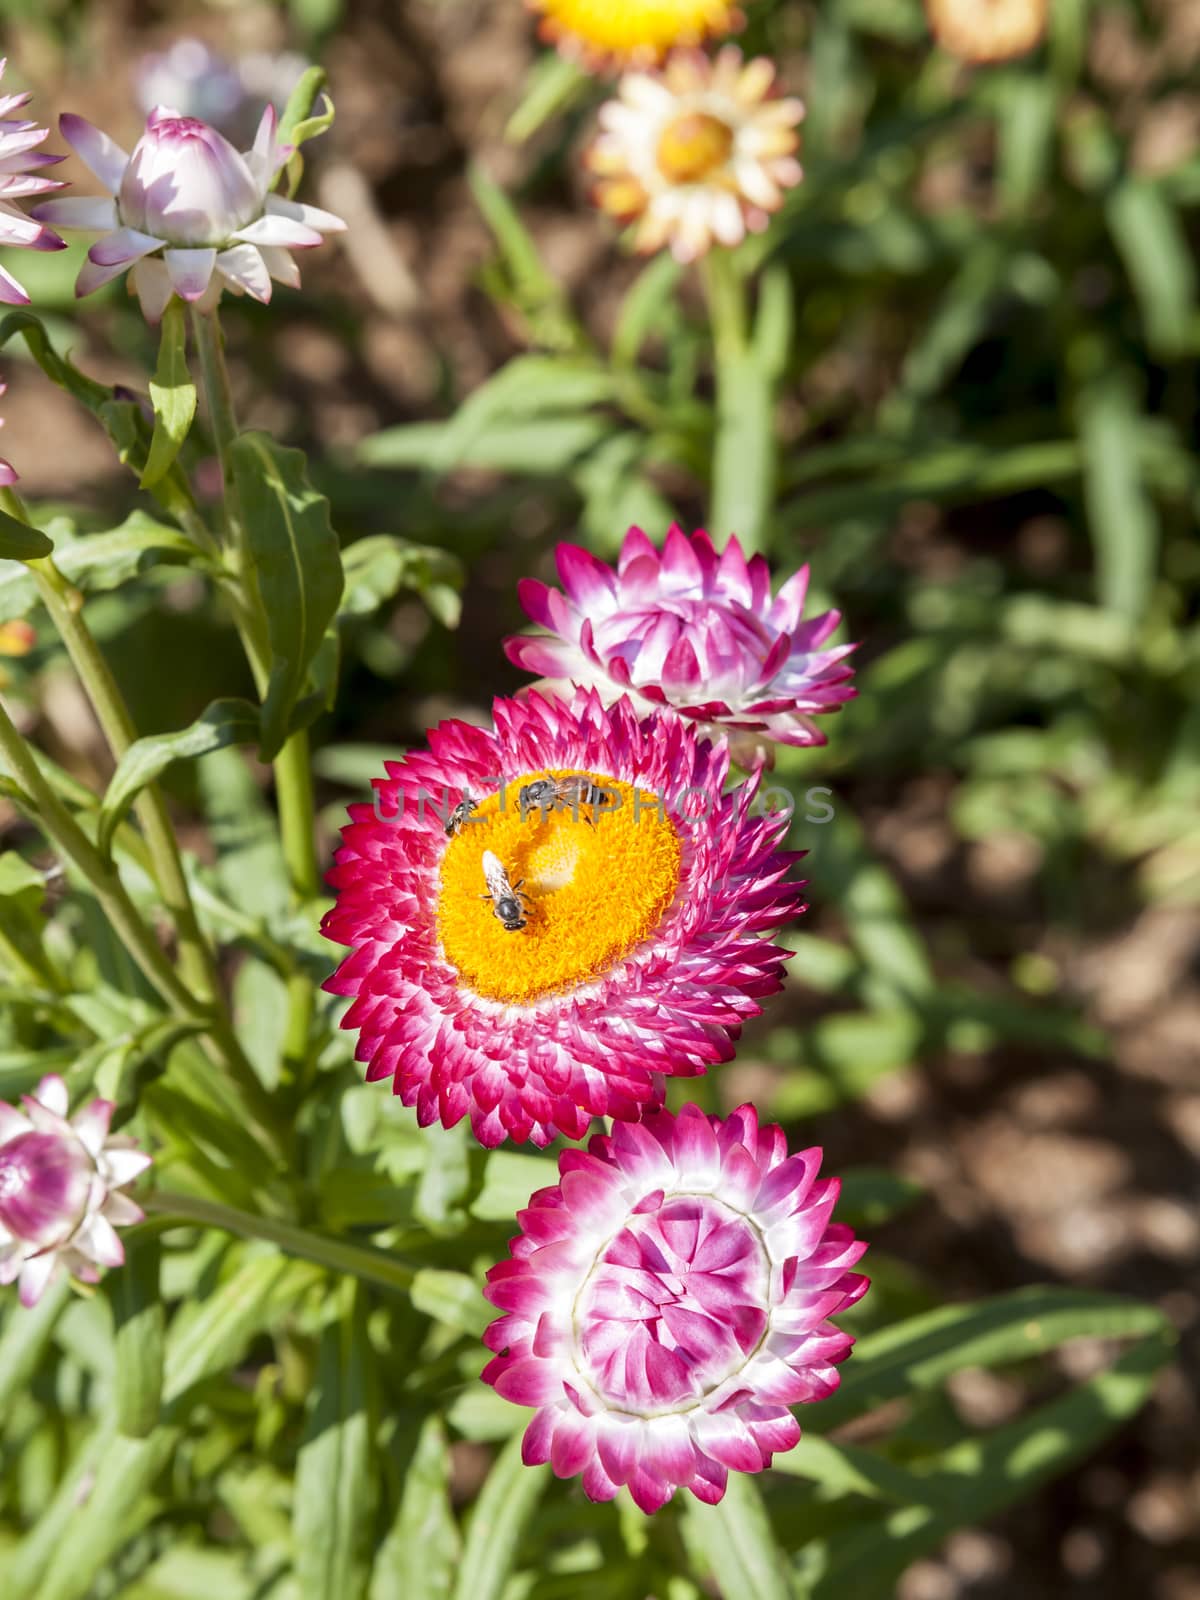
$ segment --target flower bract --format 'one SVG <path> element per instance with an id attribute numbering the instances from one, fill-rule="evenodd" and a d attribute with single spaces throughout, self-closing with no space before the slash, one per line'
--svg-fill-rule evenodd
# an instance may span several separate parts
<path id="1" fill-rule="evenodd" d="M 48 251 L 64 249 L 64 242 L 48 227 L 21 212 L 13 202 L 17 199 L 63 187 L 61 181 L 42 176 L 42 169 L 61 161 L 63 157 L 38 151 L 36 147 L 44 142 L 49 130 L 32 121 L 13 117 L 9 114 L 24 107 L 32 97 L 29 92 L 0 95 L 0 246 Z M 0 266 L 0 303 L 22 305 L 29 304 L 29 296 L 21 284 L 4 268 Z M 0 78 L 4 72 L 7 62 L 0 58 Z"/>

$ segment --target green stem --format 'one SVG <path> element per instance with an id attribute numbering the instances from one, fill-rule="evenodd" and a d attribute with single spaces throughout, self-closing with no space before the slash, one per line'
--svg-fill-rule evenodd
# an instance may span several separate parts
<path id="1" fill-rule="evenodd" d="M 237 1042 L 228 1023 L 185 986 L 129 896 L 115 868 L 100 853 L 44 779 L 31 750 L 0 703 L 0 754 L 27 798 L 44 832 L 90 885 L 104 914 L 149 982 L 175 1015 L 197 1023 L 203 1030 L 210 1059 L 228 1068 L 258 1124 L 254 1132 L 276 1154 L 282 1154 L 282 1144 L 273 1131 L 274 1106 Z"/>
<path id="2" fill-rule="evenodd" d="M 71 660 L 115 759 L 119 761 L 137 737 L 130 711 L 82 614 L 80 598 L 49 556 L 27 562 L 40 595 Z M 216 1000 L 220 992 L 214 958 L 198 923 L 168 812 L 159 785 L 152 783 L 141 791 L 134 806 L 147 843 L 153 874 L 178 934 L 181 975 L 202 1000 Z M 0 493 L 0 502 L 21 521 L 29 522 L 23 503 L 10 489 Z"/>
<path id="3" fill-rule="evenodd" d="M 239 432 L 218 317 L 213 313 L 192 312 L 192 324 L 208 405 L 210 423 L 222 470 L 225 502 L 228 564 L 235 582 L 234 618 L 260 695 L 265 695 L 270 675 L 269 629 L 256 582 L 233 466 L 232 447 Z M 308 734 L 302 730 L 289 738 L 273 763 L 283 851 L 294 905 L 301 905 L 320 896 L 321 882 L 315 835 L 315 811 Z M 298 971 L 288 984 L 288 1018 L 284 1043 L 284 1068 L 294 1081 L 303 1075 L 308 1059 L 315 993 L 311 977 Z"/>
<path id="4" fill-rule="evenodd" d="M 746 551 L 763 549 L 774 495 L 776 468 L 774 422 L 775 364 L 753 347 L 744 280 L 735 258 L 727 249 L 714 248 L 702 262 L 714 349 L 716 388 L 716 434 L 714 443 L 709 528 L 720 538 L 736 533 Z"/>
<path id="5" fill-rule="evenodd" d="M 246 1239 L 260 1239 L 276 1244 L 284 1252 L 319 1264 L 335 1272 L 349 1274 L 401 1292 L 410 1290 L 416 1271 L 383 1251 L 308 1230 L 298 1225 L 243 1211 L 191 1195 L 157 1191 L 141 1199 L 146 1211 L 160 1217 L 168 1217 L 182 1224 L 193 1223 L 219 1228 Z"/>

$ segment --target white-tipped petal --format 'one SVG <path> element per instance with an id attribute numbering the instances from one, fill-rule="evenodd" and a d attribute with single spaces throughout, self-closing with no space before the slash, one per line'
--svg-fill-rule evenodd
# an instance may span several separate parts
<path id="1" fill-rule="evenodd" d="M 290 288 L 299 288 L 301 283 L 300 269 L 288 251 L 282 247 L 270 246 L 260 246 L 259 251 L 272 278 Z"/>
<path id="2" fill-rule="evenodd" d="M 48 1251 L 26 1259 L 20 1269 L 20 1302 L 27 1310 L 36 1305 L 55 1274 L 59 1264 L 58 1255 L 53 1251 Z"/>
<path id="3" fill-rule="evenodd" d="M 101 1168 L 110 1187 L 123 1187 L 132 1182 L 152 1165 L 152 1158 L 134 1145 L 120 1145 L 117 1140 L 110 1141 L 100 1160 Z"/>
<path id="4" fill-rule="evenodd" d="M 234 237 L 247 243 L 288 248 L 311 248 L 323 242 L 321 234 L 305 225 L 285 217 L 273 215 L 264 215 L 245 227 L 238 230 Z"/>
<path id="5" fill-rule="evenodd" d="M 93 1158 L 99 1157 L 108 1135 L 114 1108 L 113 1102 L 103 1099 L 94 1099 L 71 1120 L 71 1125 L 80 1140 Z"/>
<path id="6" fill-rule="evenodd" d="M 88 259 L 100 267 L 129 265 L 144 256 L 162 248 L 163 240 L 127 227 L 122 227 L 93 244 L 88 251 Z"/>
<path id="7" fill-rule="evenodd" d="M 262 303 L 269 303 L 271 296 L 271 280 L 269 271 L 261 253 L 254 245 L 244 243 L 232 247 L 218 254 L 216 263 L 218 272 L 238 291 L 246 293 Z"/>
<path id="8" fill-rule="evenodd" d="M 72 1248 L 101 1266 L 114 1267 L 122 1265 L 125 1259 L 124 1247 L 113 1226 L 102 1213 L 93 1213 L 82 1224 L 71 1241 Z"/>
<path id="9" fill-rule="evenodd" d="M 182 299 L 189 301 L 199 300 L 207 290 L 214 271 L 217 252 L 212 248 L 197 248 L 193 249 L 166 249 L 163 256 L 173 286 Z"/>
<path id="10" fill-rule="evenodd" d="M 63 137 L 85 164 L 111 194 L 115 195 L 119 190 L 130 159 L 129 154 L 105 133 L 84 118 L 72 113 L 64 113 L 60 119 L 60 130 Z"/>
<path id="11" fill-rule="evenodd" d="M 116 230 L 119 226 L 116 204 L 112 198 L 71 196 L 47 201 L 33 208 L 32 215 L 39 222 L 58 228 L 98 231 Z"/>
<path id="12" fill-rule="evenodd" d="M 102 266 L 90 260 L 86 260 L 82 266 L 76 281 L 75 294 L 78 299 L 96 291 L 128 270 L 130 262 L 124 261 L 106 266 Z"/>
<path id="13" fill-rule="evenodd" d="M 174 287 L 165 263 L 159 257 L 148 257 L 136 262 L 131 275 L 143 314 L 149 323 L 158 324 L 174 294 Z"/>
<path id="14" fill-rule="evenodd" d="M 285 217 L 321 232 L 341 232 L 346 230 L 346 223 L 334 214 L 320 208 L 272 194 L 267 196 L 264 207 L 266 214 Z"/>

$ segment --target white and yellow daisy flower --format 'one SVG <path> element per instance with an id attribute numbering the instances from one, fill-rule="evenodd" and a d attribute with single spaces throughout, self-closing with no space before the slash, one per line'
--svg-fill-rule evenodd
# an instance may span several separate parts
<path id="1" fill-rule="evenodd" d="M 803 107 L 798 99 L 775 96 L 776 66 L 765 57 L 746 61 L 736 46 L 725 46 L 713 60 L 693 51 L 672 54 L 660 72 L 630 73 L 620 80 L 617 97 L 600 108 L 598 134 L 584 158 L 598 180 L 594 196 L 598 206 L 624 222 L 636 222 L 635 249 L 649 254 L 668 245 L 678 260 L 691 262 L 715 244 L 735 247 L 749 231 L 762 231 L 788 189 L 799 182 L 803 172 L 796 158 Z"/>

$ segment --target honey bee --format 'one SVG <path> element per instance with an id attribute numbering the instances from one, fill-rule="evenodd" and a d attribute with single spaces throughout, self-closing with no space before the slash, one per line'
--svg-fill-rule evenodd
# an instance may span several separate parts
<path id="1" fill-rule="evenodd" d="M 445 836 L 450 837 L 457 835 L 470 818 L 472 814 L 479 804 L 478 800 L 465 793 L 463 799 L 452 811 L 445 825 Z"/>
<path id="2" fill-rule="evenodd" d="M 528 895 L 521 893 L 522 879 L 512 884 L 502 863 L 492 851 L 488 850 L 482 855 L 482 868 L 488 892 L 480 896 L 481 900 L 492 900 L 493 913 L 507 931 L 520 931 L 527 927 L 524 903 L 531 903 Z"/>
<path id="3" fill-rule="evenodd" d="M 612 792 L 594 783 L 585 775 L 572 775 L 561 779 L 549 778 L 536 780 L 520 789 L 518 798 L 522 821 L 535 806 L 544 816 L 555 810 L 569 810 L 578 818 L 580 805 L 591 810 L 592 816 L 582 818 L 591 826 L 597 812 L 619 805 L 619 797 Z"/>

